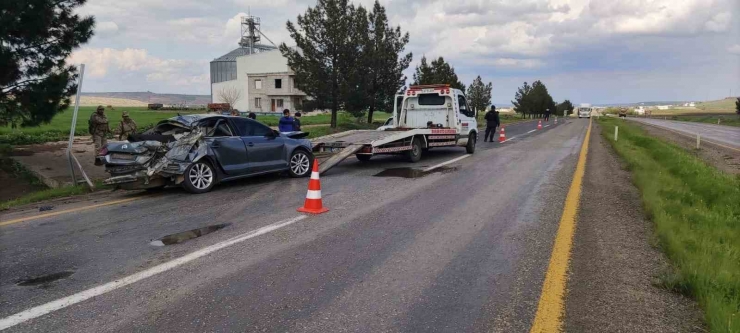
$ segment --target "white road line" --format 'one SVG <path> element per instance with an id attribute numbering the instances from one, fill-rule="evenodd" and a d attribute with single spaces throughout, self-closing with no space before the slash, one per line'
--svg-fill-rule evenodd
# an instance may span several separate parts
<path id="1" fill-rule="evenodd" d="M 536 131 L 536 129 L 534 130 L 528 131 L 526 134 L 532 133 Z"/>
<path id="2" fill-rule="evenodd" d="M 301 215 L 296 217 L 278 222 L 246 233 L 196 251 L 184 256 L 117 280 L 41 305 L 29 309 L 4 318 L 0 319 L 0 330 L 6 329 L 30 320 L 101 295 L 145 279 L 178 267 L 192 261 L 217 251 L 250 239 L 276 230 L 297 222 L 306 218 L 306 215 Z"/>
<path id="3" fill-rule="evenodd" d="M 516 136 L 512 137 L 511 137 L 503 141 L 498 142 L 500 143 L 504 143 L 507 142 L 516 138 Z"/>
<path id="4" fill-rule="evenodd" d="M 549 127 L 551 125 L 547 124 L 549 125 L 545 125 L 544 127 Z"/>
<path id="5" fill-rule="evenodd" d="M 466 154 L 466 155 L 461 156 L 453 159 L 427 168 L 422 170 L 422 172 L 427 172 L 446 165 L 452 163 L 456 162 L 463 159 L 471 156 L 470 154 Z"/>

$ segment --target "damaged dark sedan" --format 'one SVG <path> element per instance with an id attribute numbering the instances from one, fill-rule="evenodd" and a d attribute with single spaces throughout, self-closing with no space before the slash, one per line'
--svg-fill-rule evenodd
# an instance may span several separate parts
<path id="1" fill-rule="evenodd" d="M 304 177 L 310 174 L 313 157 L 310 141 L 304 138 L 307 134 L 302 132 L 280 133 L 254 120 L 239 117 L 216 115 L 184 115 L 161 121 L 152 129 L 142 134 L 129 136 L 129 142 L 111 142 L 101 152 L 100 160 L 111 177 L 103 182 L 124 189 L 154 189 L 172 185 L 180 185 L 188 191 L 194 193 L 209 192 L 217 183 L 262 174 L 286 172 L 292 177 Z"/>

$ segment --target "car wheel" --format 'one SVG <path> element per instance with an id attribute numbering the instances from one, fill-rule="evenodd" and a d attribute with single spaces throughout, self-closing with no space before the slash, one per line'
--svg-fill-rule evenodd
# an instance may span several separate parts
<path id="1" fill-rule="evenodd" d="M 294 151 L 291 155 L 289 162 L 289 175 L 295 178 L 304 177 L 310 174 L 313 158 L 312 154 L 300 149 Z"/>
<path id="2" fill-rule="evenodd" d="M 355 155 L 358 160 L 362 162 L 366 162 L 370 160 L 372 157 L 372 155 L 362 154 L 357 154 Z"/>
<path id="3" fill-rule="evenodd" d="M 477 139 L 477 135 L 475 133 L 471 133 L 469 136 L 468 142 L 466 146 L 466 151 L 468 154 L 472 154 L 475 152 L 475 148 Z"/>
<path id="4" fill-rule="evenodd" d="M 416 163 L 417 162 L 421 159 L 422 153 L 422 146 L 420 141 L 418 138 L 414 138 L 412 143 L 412 147 L 411 150 L 406 153 L 406 156 L 408 160 L 412 163 Z"/>
<path id="5" fill-rule="evenodd" d="M 196 194 L 208 192 L 212 189 L 216 182 L 216 176 L 215 171 L 211 165 L 211 164 L 206 161 L 199 161 L 190 165 L 185 171 L 185 178 L 182 184 L 187 191 Z"/>

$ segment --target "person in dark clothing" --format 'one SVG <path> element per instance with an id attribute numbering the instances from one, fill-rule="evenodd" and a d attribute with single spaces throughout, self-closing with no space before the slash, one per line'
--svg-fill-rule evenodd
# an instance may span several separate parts
<path id="1" fill-rule="evenodd" d="M 495 108 L 495 105 L 491 105 L 490 111 L 486 113 L 485 117 L 486 123 L 486 128 L 485 133 L 484 142 L 488 141 L 490 135 L 490 142 L 494 141 L 496 131 L 496 127 L 500 126 L 500 119 L 498 113 Z"/>
<path id="2" fill-rule="evenodd" d="M 300 120 L 301 114 L 300 112 L 296 112 L 295 114 L 294 123 L 294 131 L 301 131 L 301 124 Z"/>
<path id="3" fill-rule="evenodd" d="M 549 121 L 550 116 L 550 112 L 551 113 L 549 109 L 546 109 L 545 114 L 545 121 Z"/>
<path id="4" fill-rule="evenodd" d="M 284 116 L 280 118 L 278 126 L 279 131 L 282 132 L 292 132 L 295 130 L 294 127 L 295 122 L 294 118 L 290 116 L 290 112 L 288 109 L 284 109 L 283 112 Z"/>
<path id="5" fill-rule="evenodd" d="M 253 120 L 256 120 L 256 114 L 254 112 L 250 112 L 248 115 L 248 119 L 249 118 Z"/>

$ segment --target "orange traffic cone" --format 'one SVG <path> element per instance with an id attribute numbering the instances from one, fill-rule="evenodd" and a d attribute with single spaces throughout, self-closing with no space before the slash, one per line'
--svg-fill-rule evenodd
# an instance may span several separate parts
<path id="1" fill-rule="evenodd" d="M 505 130 L 503 126 L 502 126 L 500 130 L 499 141 L 501 143 L 502 143 L 506 141 Z"/>
<path id="2" fill-rule="evenodd" d="M 544 127 L 542 127 L 542 122 L 540 119 L 538 122 L 537 129 L 540 130 Z"/>
<path id="3" fill-rule="evenodd" d="M 313 168 L 309 182 L 305 201 L 304 206 L 297 209 L 297 211 L 306 213 L 315 214 L 321 214 L 330 210 L 322 206 L 321 188 L 319 176 L 319 169 L 318 160 L 314 160 Z"/>

